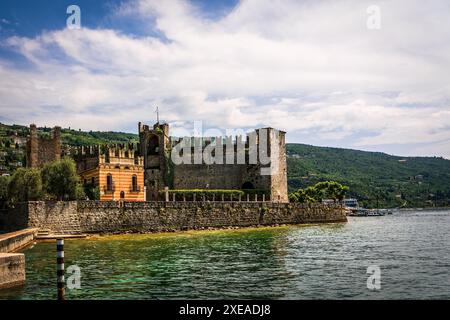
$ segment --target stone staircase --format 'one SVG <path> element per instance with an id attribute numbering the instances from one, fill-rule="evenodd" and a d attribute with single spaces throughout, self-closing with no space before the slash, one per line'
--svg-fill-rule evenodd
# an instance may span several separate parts
<path id="1" fill-rule="evenodd" d="M 46 237 L 50 235 L 51 234 L 51 230 L 50 229 L 46 229 L 40 228 L 37 233 L 36 236 L 36 238 L 42 237 Z"/>
<path id="2" fill-rule="evenodd" d="M 35 239 L 40 240 L 47 240 L 59 238 L 86 238 L 87 236 L 86 234 L 76 233 L 78 234 L 73 233 L 69 234 L 55 234 L 52 230 L 44 228 L 40 228 L 37 232 Z"/>

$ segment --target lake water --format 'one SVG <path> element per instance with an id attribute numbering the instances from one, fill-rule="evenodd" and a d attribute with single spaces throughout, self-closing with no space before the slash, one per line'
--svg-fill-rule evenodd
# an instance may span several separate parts
<path id="1" fill-rule="evenodd" d="M 203 299 L 231 298 L 256 299 L 450 299 L 450 211 L 410 211 L 382 217 L 349 217 L 349 223 L 320 225 L 165 234 L 112 236 L 94 239 L 66 240 L 65 245 L 66 267 L 77 264 L 81 269 L 81 290 L 66 290 L 66 299 L 180 299 L 184 298 Z M 24 251 L 26 255 L 27 279 L 25 287 L 17 289 L 0 290 L 0 299 L 56 299 L 55 267 L 56 243 L 40 243 Z M 381 273 L 381 290 L 368 290 L 367 285 L 367 269 L 369 265 L 379 266 Z"/>

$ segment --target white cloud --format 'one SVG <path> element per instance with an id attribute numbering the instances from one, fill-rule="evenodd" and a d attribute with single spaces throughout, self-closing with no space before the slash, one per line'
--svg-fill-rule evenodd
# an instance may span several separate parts
<path id="1" fill-rule="evenodd" d="M 154 25 L 166 39 L 127 36 L 116 30 L 90 29 L 52 31 L 35 38 L 16 37 L 8 39 L 6 45 L 16 50 L 33 64 L 33 68 L 21 69 L 6 61 L 0 61 L 0 107 L 4 118 L 23 123 L 59 124 L 87 129 L 121 129 L 141 120 L 154 119 L 154 106 L 159 104 L 163 118 L 179 125 L 185 121 L 203 120 L 207 125 L 225 128 L 271 126 L 286 130 L 291 141 L 300 136 L 310 135 L 323 144 L 352 146 L 378 149 L 387 144 L 429 144 L 429 147 L 411 150 L 410 154 L 428 154 L 450 156 L 450 151 L 444 148 L 450 140 L 449 116 L 450 104 L 450 5 L 447 1 L 435 0 L 424 4 L 420 1 L 377 1 L 382 13 L 382 29 L 376 31 L 366 29 L 367 8 L 372 2 L 352 0 L 335 1 L 253 0 L 241 1 L 229 14 L 217 21 L 209 20 L 199 9 L 184 1 L 128 1 L 115 14 L 132 19 L 137 15 L 147 21 L 149 28 Z"/>

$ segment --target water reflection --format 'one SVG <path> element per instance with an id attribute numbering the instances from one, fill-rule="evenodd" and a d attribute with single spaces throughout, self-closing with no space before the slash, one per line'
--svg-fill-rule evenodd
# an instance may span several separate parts
<path id="1" fill-rule="evenodd" d="M 450 251 L 448 247 L 450 226 L 450 212 L 408 212 L 392 216 L 378 217 L 350 218 L 348 224 L 338 224 L 208 232 L 200 232 L 158 235 L 127 235 L 94 239 L 65 241 L 66 267 L 74 263 L 82 269 L 82 290 L 67 290 L 67 299 L 164 299 L 203 298 L 212 299 L 225 298 L 264 299 L 337 299 L 450 298 L 450 277 L 448 273 L 450 262 Z M 27 284 L 21 288 L 0 290 L 0 299 L 55 299 L 55 243 L 40 243 L 26 251 L 27 267 Z M 382 290 L 372 292 L 366 288 L 367 267 L 374 264 L 382 269 Z"/>

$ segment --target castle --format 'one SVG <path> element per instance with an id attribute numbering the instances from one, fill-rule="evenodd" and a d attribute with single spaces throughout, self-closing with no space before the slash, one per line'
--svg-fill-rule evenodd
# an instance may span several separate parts
<path id="1" fill-rule="evenodd" d="M 193 143 L 182 151 L 190 150 L 189 156 L 191 161 L 175 165 L 169 159 L 173 153 L 173 149 L 180 145 L 182 139 L 169 136 L 169 125 L 157 123 L 151 128 L 139 122 L 138 128 L 139 132 L 139 150 L 144 159 L 145 180 L 149 198 L 155 198 L 162 187 L 167 186 L 171 189 L 179 190 L 186 189 L 226 189 L 230 190 L 253 189 L 260 190 L 266 193 L 271 201 L 288 202 L 286 162 L 285 132 L 269 128 L 257 129 L 248 135 L 243 142 L 241 136 L 233 137 L 210 137 L 206 138 L 188 137 Z M 278 169 L 271 175 L 261 175 L 261 169 L 269 166 L 263 164 L 258 157 L 255 162 L 251 164 L 249 153 L 252 147 L 252 136 L 254 141 L 254 146 L 256 153 L 263 143 L 261 136 L 263 130 L 267 131 L 267 155 L 278 162 Z M 220 146 L 223 150 L 219 156 L 224 158 L 211 164 L 206 164 L 204 159 L 195 159 L 197 149 L 197 154 L 204 154 L 207 147 L 217 142 L 221 139 L 230 142 L 232 147 L 228 151 L 226 143 Z M 244 151 L 242 155 L 246 161 L 239 162 L 239 145 Z M 271 149 L 276 142 L 275 148 Z"/>
<path id="2" fill-rule="evenodd" d="M 36 125 L 31 125 L 31 134 L 28 142 L 27 163 L 29 167 L 38 167 L 48 161 L 59 159 L 62 154 L 73 157 L 77 164 L 77 170 L 85 185 L 99 186 L 100 192 L 100 200 L 153 201 L 159 200 L 161 191 L 167 188 L 174 190 L 198 189 L 207 190 L 247 190 L 252 189 L 267 195 L 266 200 L 274 202 L 288 202 L 286 162 L 285 132 L 270 128 L 257 129 L 247 135 L 244 141 L 241 136 L 233 137 L 197 137 L 177 138 L 169 136 L 169 124 L 159 122 L 151 126 L 138 123 L 139 142 L 137 146 L 130 144 L 107 146 L 80 147 L 75 150 L 61 152 L 60 131 L 59 127 L 55 128 L 51 139 L 37 138 Z M 178 155 L 185 160 L 180 163 L 173 163 L 174 155 Z M 276 168 L 268 174 L 263 172 L 271 167 L 273 162 L 277 164 Z M 209 161 L 201 156 L 209 152 L 214 160 Z M 272 163 L 263 162 L 264 157 L 269 157 Z"/>

